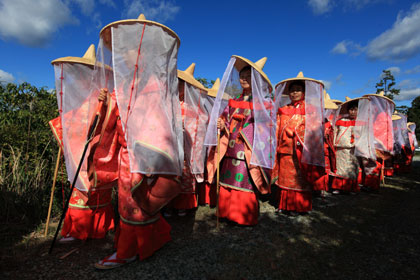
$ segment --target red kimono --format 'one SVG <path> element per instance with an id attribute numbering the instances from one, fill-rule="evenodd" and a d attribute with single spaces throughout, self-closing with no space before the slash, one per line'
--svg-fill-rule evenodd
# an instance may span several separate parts
<path id="1" fill-rule="evenodd" d="M 111 203 L 112 197 L 112 189 L 116 184 L 117 173 L 108 173 L 103 176 L 95 174 L 90 181 L 89 192 L 83 192 L 75 188 L 71 196 L 68 209 L 64 221 L 63 227 L 60 234 L 65 237 L 70 236 L 82 240 L 89 238 L 104 238 L 108 231 L 114 229 L 114 211 Z M 62 133 L 61 118 L 59 117 L 50 121 L 49 123 L 54 135 L 60 144 L 62 143 Z M 101 165 L 114 164 L 118 157 L 104 157 L 104 153 L 98 152 L 94 160 Z M 93 139 L 91 143 L 93 148 L 102 151 L 103 139 L 109 139 L 113 141 L 111 136 L 103 130 L 102 134 L 106 134 L 104 138 L 98 136 Z M 110 112 L 104 112 L 103 122 L 108 122 L 111 116 Z M 101 130 L 101 128 L 96 129 Z"/>
<path id="2" fill-rule="evenodd" d="M 273 178 L 277 178 L 275 184 L 281 189 L 279 207 L 280 210 L 300 212 L 307 212 L 312 210 L 312 185 L 306 180 L 307 173 L 302 169 L 303 165 L 301 163 L 302 145 L 304 140 L 305 124 L 305 104 L 303 100 L 292 104 L 287 105 L 279 109 L 277 124 L 277 147 L 275 164 L 273 170 Z"/>
<path id="3" fill-rule="evenodd" d="M 103 110 L 111 111 L 112 116 L 108 123 L 102 122 L 98 125 L 103 127 L 95 132 L 107 131 L 115 141 L 105 141 L 103 148 L 109 157 L 117 156 L 120 160 L 108 165 L 100 165 L 95 159 L 96 154 L 100 151 L 91 151 L 89 165 L 96 170 L 96 174 L 104 173 L 105 177 L 108 172 L 118 172 L 118 207 L 120 218 L 120 222 L 115 239 L 115 245 L 117 249 L 117 259 L 128 259 L 138 254 L 141 260 L 150 256 L 167 242 L 171 240 L 170 233 L 171 226 L 160 216 L 160 209 L 165 206 L 168 202 L 178 195 L 180 191 L 178 178 L 174 176 L 153 175 L 148 177 L 140 173 L 131 173 L 130 168 L 129 156 L 114 93 L 108 99 L 108 103 Z"/>

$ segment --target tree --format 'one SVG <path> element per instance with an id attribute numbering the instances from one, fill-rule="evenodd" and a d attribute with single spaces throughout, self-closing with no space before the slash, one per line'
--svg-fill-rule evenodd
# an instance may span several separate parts
<path id="1" fill-rule="evenodd" d="M 213 85 L 215 81 L 216 80 L 211 80 L 209 81 L 205 78 L 197 77 L 196 80 L 197 80 L 207 88 L 211 88 Z"/>
<path id="2" fill-rule="evenodd" d="M 400 89 L 397 89 L 393 88 L 395 85 L 395 79 L 390 70 L 383 70 L 383 72 L 381 76 L 381 80 L 377 83 L 376 84 L 377 93 L 384 91 L 386 97 L 388 97 L 393 100 L 395 95 L 399 95 Z"/>

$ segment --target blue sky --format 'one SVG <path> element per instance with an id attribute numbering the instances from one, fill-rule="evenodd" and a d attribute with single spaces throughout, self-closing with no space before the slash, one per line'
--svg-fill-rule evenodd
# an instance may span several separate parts
<path id="1" fill-rule="evenodd" d="M 383 69 L 390 69 L 396 78 L 397 87 L 401 89 L 401 94 L 397 99 L 397 105 L 410 105 L 412 100 L 420 94 L 420 1 L 396 0 L 278 0 L 227 0 L 221 1 L 159 0 L 0 0 L 0 82 L 28 82 L 36 86 L 54 88 L 54 76 L 51 61 L 62 56 L 82 56 L 91 43 L 98 45 L 100 29 L 112 21 L 136 17 L 142 12 L 149 19 L 164 23 L 178 34 L 181 40 L 177 67 L 184 70 L 193 62 L 197 63 L 195 75 L 213 80 L 222 76 L 231 54 L 240 55 L 255 61 L 265 56 L 269 58 L 264 69 L 273 84 L 296 75 L 301 70 L 305 76 L 324 81 L 332 98 L 343 100 L 347 96 L 354 98 L 363 94 L 375 92 L 375 83 L 379 81 Z"/>

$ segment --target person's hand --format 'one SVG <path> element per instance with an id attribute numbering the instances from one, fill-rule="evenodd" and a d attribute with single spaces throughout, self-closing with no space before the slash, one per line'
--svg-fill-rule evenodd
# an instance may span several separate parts
<path id="1" fill-rule="evenodd" d="M 219 118 L 218 119 L 217 124 L 217 128 L 221 130 L 223 130 L 225 127 L 225 123 L 223 119 Z"/>
<path id="2" fill-rule="evenodd" d="M 108 89 L 106 88 L 102 88 L 100 91 L 100 93 L 98 97 L 99 102 L 100 101 L 102 101 L 106 102 L 107 97 L 108 93 Z"/>

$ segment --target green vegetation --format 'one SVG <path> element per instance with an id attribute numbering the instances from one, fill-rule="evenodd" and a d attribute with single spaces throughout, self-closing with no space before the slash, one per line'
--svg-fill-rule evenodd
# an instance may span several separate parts
<path id="1" fill-rule="evenodd" d="M 9 83 L 8 85 L 0 84 L 0 189 L 1 193 L 0 200 L 0 221 L 3 226 L 0 228 L 3 238 L 10 240 L 16 238 L 20 234 L 34 226 L 41 220 L 46 218 L 53 175 L 58 148 L 47 122 L 58 115 L 55 92 L 50 92 L 44 88 L 38 88 L 27 83 L 17 84 Z M 57 189 L 54 209 L 56 213 L 62 201 L 60 188 Z M 16 228 L 21 228 L 22 232 L 16 233 Z M 64 178 L 61 174 L 59 182 Z M 15 228 L 14 233 L 11 228 Z"/>

